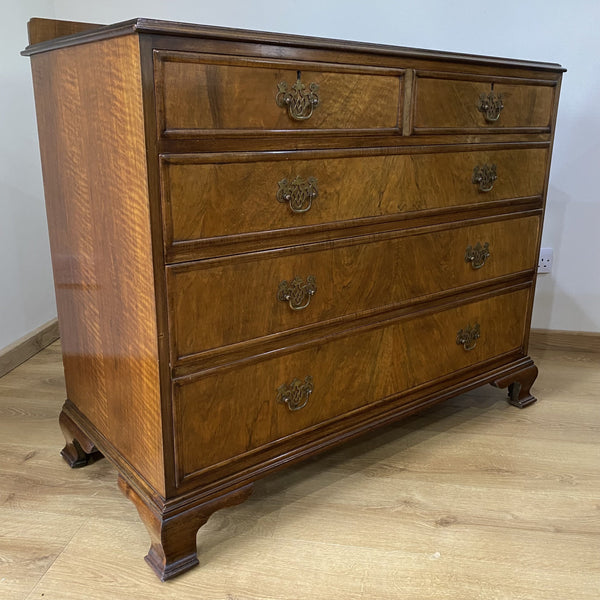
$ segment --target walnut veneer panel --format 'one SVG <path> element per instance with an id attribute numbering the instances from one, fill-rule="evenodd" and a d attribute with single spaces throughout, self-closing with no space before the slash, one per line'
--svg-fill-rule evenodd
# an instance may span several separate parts
<path id="1" fill-rule="evenodd" d="M 388 69 L 280 61 L 258 61 L 249 59 L 187 53 L 156 52 L 156 81 L 160 131 L 171 136 L 198 135 L 194 130 L 212 130 L 219 134 L 232 130 L 275 130 L 336 129 L 396 129 L 401 121 L 401 72 Z M 318 103 L 311 118 L 304 120 L 291 120 L 285 107 L 280 107 L 276 102 L 279 84 L 284 81 L 290 89 L 299 77 L 307 89 L 312 83 L 318 86 Z"/>
<path id="2" fill-rule="evenodd" d="M 333 247 L 319 245 L 307 246 L 295 251 L 248 254 L 230 259 L 197 262 L 169 268 L 167 272 L 172 329 L 173 360 L 177 360 L 199 352 L 258 337 L 312 325 L 318 327 L 322 322 L 368 311 L 381 311 L 430 294 L 481 282 L 513 273 L 533 270 L 540 223 L 539 215 L 441 230 L 411 231 L 412 235 L 395 234 L 342 240 Z M 305 283 L 309 275 L 316 280 L 316 291 L 304 310 L 292 310 L 288 303 L 278 300 L 278 286 L 283 279 L 289 282 L 298 275 Z M 482 267 L 475 269 L 465 259 L 466 248 L 478 244 L 489 244 L 490 256 Z"/>
<path id="3" fill-rule="evenodd" d="M 414 126 L 416 130 L 491 128 L 496 131 L 500 131 L 504 128 L 517 128 L 529 130 L 549 130 L 554 102 L 555 82 L 538 82 L 535 86 L 528 82 L 517 83 L 511 80 L 509 84 L 501 78 L 494 84 L 494 79 L 473 81 L 455 79 L 429 78 L 425 74 L 419 74 L 416 80 Z M 478 107 L 481 94 L 489 94 L 492 90 L 497 95 L 502 94 L 504 106 L 496 122 L 487 121 Z"/>
<path id="4" fill-rule="evenodd" d="M 158 382 L 158 350 L 147 183 L 138 37 L 130 36 L 33 56 L 32 65 L 57 304 L 68 397 L 127 461 L 131 462 L 152 487 L 164 494 L 161 409 Z"/>
<path id="5" fill-rule="evenodd" d="M 318 345 L 310 349 L 234 370 L 221 371 L 190 384 L 176 386 L 175 408 L 180 476 L 184 478 L 195 472 L 351 411 L 419 385 L 519 348 L 524 342 L 525 315 L 521 308 L 528 301 L 530 289 L 519 291 L 390 325 Z M 297 378 L 303 381 L 307 375 L 312 377 L 314 388 L 305 409 L 292 412 L 276 400 L 278 387 Z M 481 325 L 481 337 L 474 348 L 467 352 L 456 342 L 457 332 L 476 322 Z M 228 440 L 227 446 L 217 443 L 223 436 Z M 239 423 L 252 423 L 251 428 L 239 427 Z"/>
<path id="6" fill-rule="evenodd" d="M 478 205 L 504 199 L 539 196 L 543 193 L 548 155 L 547 148 L 399 154 L 369 155 L 369 151 L 363 151 L 360 156 L 337 157 L 331 152 L 311 153 L 305 159 L 303 153 L 261 153 L 210 155 L 169 155 L 163 157 L 162 167 L 166 243 L 196 240 L 204 240 L 206 244 L 210 238 L 301 227 L 376 217 L 383 217 L 408 212 L 455 206 Z M 315 178 L 318 194 L 307 213 L 293 214 L 288 205 L 277 201 L 278 183 L 284 179 L 290 182 L 299 176 L 305 181 L 310 177 Z M 481 192 L 478 185 L 473 183 L 474 167 L 486 165 L 496 165 L 497 178 L 490 192 Z"/>

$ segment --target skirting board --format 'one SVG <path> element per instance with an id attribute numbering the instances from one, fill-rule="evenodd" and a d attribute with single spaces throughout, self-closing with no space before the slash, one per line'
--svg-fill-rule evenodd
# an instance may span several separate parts
<path id="1" fill-rule="evenodd" d="M 530 350 L 545 350 L 543 349 L 566 350 L 584 352 L 600 352 L 600 332 L 584 332 L 537 329 L 532 329 L 530 333 L 530 339 L 529 346 Z"/>
<path id="2" fill-rule="evenodd" d="M 41 350 L 59 338 L 58 320 L 55 318 L 36 329 L 3 349 L 0 350 L 0 378 L 36 354 Z"/>

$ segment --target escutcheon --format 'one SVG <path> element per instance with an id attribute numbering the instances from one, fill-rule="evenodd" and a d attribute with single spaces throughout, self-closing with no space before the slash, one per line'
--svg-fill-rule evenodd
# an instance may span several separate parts
<path id="1" fill-rule="evenodd" d="M 286 404 L 289 410 L 293 412 L 301 409 L 306 406 L 313 391 L 314 386 L 312 376 L 307 375 L 303 381 L 296 378 L 292 380 L 289 384 L 284 384 L 279 387 L 277 391 L 277 402 Z"/>
<path id="2" fill-rule="evenodd" d="M 307 212 L 312 206 L 312 201 L 318 197 L 317 180 L 315 177 L 309 177 L 305 179 L 297 175 L 291 182 L 284 178 L 278 182 L 277 200 L 281 203 L 288 203 L 290 208 L 293 213 L 299 214 Z"/>
<path id="3" fill-rule="evenodd" d="M 485 262 L 490 255 L 489 248 L 489 243 L 485 242 L 483 246 L 478 241 L 477 244 L 473 247 L 469 245 L 466 249 L 465 258 L 465 262 L 470 263 L 473 269 L 476 270 L 484 266 Z"/>
<path id="4" fill-rule="evenodd" d="M 305 282 L 301 277 L 295 277 L 290 283 L 286 280 L 280 282 L 277 295 L 278 301 L 287 302 L 292 310 L 302 310 L 308 306 L 312 297 L 317 291 L 315 275 L 308 275 Z"/>
<path id="5" fill-rule="evenodd" d="M 477 322 L 475 325 L 468 324 L 466 328 L 462 329 L 457 333 L 456 342 L 458 345 L 462 345 L 465 350 L 468 351 L 473 350 L 476 346 L 477 341 L 480 337 L 480 326 Z"/>
<path id="6" fill-rule="evenodd" d="M 285 82 L 280 82 L 277 87 L 276 102 L 278 106 L 283 108 L 287 107 L 288 114 L 290 118 L 297 121 L 301 121 L 309 119 L 312 115 L 314 110 L 319 104 L 319 99 L 318 95 L 319 87 L 317 83 L 310 83 L 307 89 L 305 84 L 301 80 L 301 75 L 298 71 L 298 77 L 295 83 L 291 87 Z"/>

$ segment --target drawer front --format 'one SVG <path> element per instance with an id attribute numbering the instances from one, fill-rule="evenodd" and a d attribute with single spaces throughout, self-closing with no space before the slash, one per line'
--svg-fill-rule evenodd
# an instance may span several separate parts
<path id="1" fill-rule="evenodd" d="M 217 135 L 284 131 L 288 132 L 314 130 L 397 130 L 402 118 L 402 70 L 321 63 L 296 63 L 289 61 L 273 61 L 178 52 L 156 51 L 155 56 L 155 71 L 159 128 L 163 135 L 175 137 L 192 137 L 208 130 Z"/>
<path id="2" fill-rule="evenodd" d="M 175 385 L 174 406 L 176 450 L 180 481 L 199 471 L 252 451 L 364 406 L 493 358 L 520 349 L 523 344 L 530 292 L 528 288 L 419 317 L 400 321 L 262 362 L 211 374 L 191 383 Z M 479 339 L 472 332 L 478 329 Z"/>
<path id="3" fill-rule="evenodd" d="M 168 245 L 189 241 L 211 245 L 217 237 L 253 234 L 268 237 L 274 231 L 333 224 L 356 219 L 383 218 L 408 212 L 481 203 L 510 198 L 538 196 L 543 193 L 548 152 L 546 148 L 468 152 L 448 152 L 436 154 L 401 154 L 331 157 L 331 153 L 313 153 L 311 159 L 297 159 L 303 153 L 288 153 L 280 155 L 281 160 L 268 160 L 273 156 L 268 153 L 208 155 L 170 155 L 162 158 L 161 169 L 164 202 L 163 213 L 166 241 Z M 492 168 L 496 180 L 477 180 L 475 171 L 489 175 Z"/>
<path id="4" fill-rule="evenodd" d="M 231 258 L 189 263 L 167 269 L 167 275 L 173 360 L 177 362 L 200 352 L 281 332 L 388 309 L 427 295 L 534 268 L 540 223 L 539 213 L 528 217 L 440 230 L 440 227 L 391 234 L 345 239 L 333 244 L 318 244 L 299 249 L 248 254 Z"/>
<path id="5" fill-rule="evenodd" d="M 473 81 L 458 79 L 446 79 L 421 75 L 416 78 L 414 110 L 414 133 L 442 133 L 444 131 L 487 129 L 500 132 L 507 129 L 517 129 L 525 131 L 549 132 L 554 101 L 555 82 L 538 82 L 516 83 L 512 79 L 510 83 L 481 80 Z"/>

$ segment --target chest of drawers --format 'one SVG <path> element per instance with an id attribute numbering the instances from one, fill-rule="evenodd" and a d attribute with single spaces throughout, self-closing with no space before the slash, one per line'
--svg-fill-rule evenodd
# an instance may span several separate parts
<path id="1" fill-rule="evenodd" d="M 35 19 L 29 23 L 31 57 L 54 274 L 68 398 L 59 419 L 66 441 L 63 456 L 71 466 L 82 466 L 104 454 L 118 467 L 120 487 L 135 503 L 152 539 L 147 561 L 163 580 L 197 565 L 196 533 L 213 511 L 246 499 L 256 478 L 472 388 L 489 383 L 509 389 L 509 402 L 522 407 L 536 400 L 529 391 L 538 371 L 526 352 L 562 67 L 556 65 L 198 26 L 141 19 L 106 27 Z"/>

